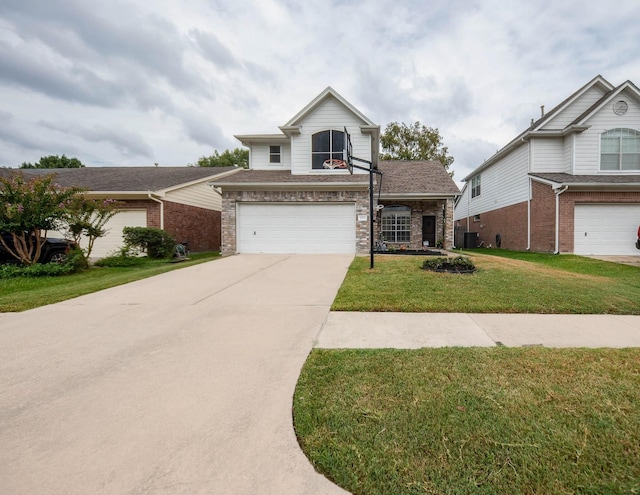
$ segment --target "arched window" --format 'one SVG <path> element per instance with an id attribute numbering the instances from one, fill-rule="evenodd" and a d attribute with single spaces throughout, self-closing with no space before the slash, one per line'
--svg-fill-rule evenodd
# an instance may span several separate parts
<path id="1" fill-rule="evenodd" d="M 343 167 L 339 162 L 344 160 L 343 152 L 345 147 L 345 137 L 343 131 L 333 130 L 325 130 L 312 135 L 312 169 L 327 169 L 346 168 L 346 162 Z"/>
<path id="2" fill-rule="evenodd" d="M 384 239 L 388 242 L 409 243 L 411 236 L 411 211 L 409 207 L 403 206 L 386 206 L 382 211 L 382 216 L 381 231 Z"/>
<path id="3" fill-rule="evenodd" d="M 600 170 L 605 171 L 625 171 L 629 170 L 636 171 L 640 170 L 640 132 L 632 129 L 621 128 L 617 128 L 604 132 L 601 136 L 601 151 Z"/>

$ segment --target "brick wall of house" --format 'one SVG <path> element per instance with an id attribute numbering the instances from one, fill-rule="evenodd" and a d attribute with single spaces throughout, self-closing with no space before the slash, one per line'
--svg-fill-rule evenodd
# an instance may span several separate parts
<path id="1" fill-rule="evenodd" d="M 356 220 L 356 249 L 359 254 L 369 253 L 369 234 L 370 230 L 368 218 L 369 210 L 369 200 L 368 191 L 224 191 L 222 199 L 222 229 L 221 250 L 223 255 L 234 254 L 237 250 L 236 219 L 236 203 L 241 202 L 276 202 L 281 203 L 304 202 L 316 202 L 320 203 L 335 202 L 343 203 L 347 202 L 356 203 L 356 219 L 366 216 L 367 220 Z"/>
<path id="2" fill-rule="evenodd" d="M 437 200 L 435 201 L 381 201 L 380 203 L 385 205 L 405 206 L 411 208 L 411 233 L 410 242 L 408 246 L 411 249 L 422 249 L 422 216 L 436 216 L 436 242 L 442 241 L 444 250 L 453 248 L 453 230 L 452 232 L 454 204 L 453 200 Z M 375 229 L 375 236 L 378 237 L 380 231 L 382 210 L 377 213 Z M 407 246 L 406 243 L 386 243 L 389 245 L 395 245 L 396 247 Z"/>
<path id="3" fill-rule="evenodd" d="M 160 206 L 157 202 L 150 200 L 122 200 L 122 209 L 142 209 L 146 210 L 147 216 L 146 220 L 148 227 L 153 227 L 160 228 Z"/>
<path id="4" fill-rule="evenodd" d="M 531 204 L 531 243 L 530 250 L 536 252 L 551 253 L 555 252 L 556 208 L 556 194 L 550 185 L 541 183 L 536 181 L 531 181 L 531 188 L 532 195 Z"/>
<path id="5" fill-rule="evenodd" d="M 478 222 L 473 217 L 469 218 L 469 232 L 479 232 L 479 239 L 484 241 L 484 246 L 495 245 L 495 234 L 501 233 L 503 248 L 515 250 L 527 250 L 527 201 L 512 206 L 482 213 Z M 556 194 L 550 185 L 532 180 L 531 218 L 531 251 L 551 253 L 555 252 Z M 576 203 L 640 203 L 640 192 L 579 192 L 567 191 L 559 195 L 559 253 L 572 253 L 574 249 L 574 215 Z M 466 229 L 468 219 L 460 219 L 455 224 Z"/>
<path id="6" fill-rule="evenodd" d="M 221 212 L 173 202 L 164 201 L 164 229 L 170 234 L 179 242 L 188 242 L 189 249 L 193 252 L 218 251 L 221 245 Z"/>
<path id="7" fill-rule="evenodd" d="M 527 201 L 488 212 L 483 212 L 478 221 L 471 217 L 457 220 L 455 225 L 463 228 L 469 232 L 478 232 L 478 237 L 485 247 L 496 247 L 496 235 L 500 233 L 501 239 L 501 247 L 505 249 L 516 250 L 526 250 L 527 246 Z"/>
<path id="8" fill-rule="evenodd" d="M 220 212 L 172 202 L 164 201 L 164 229 L 173 236 L 179 242 L 189 241 L 189 249 L 194 252 L 219 251 L 221 243 L 221 216 Z M 124 209 L 146 209 L 147 227 L 161 228 L 161 211 L 159 202 L 149 200 L 127 200 L 122 201 Z"/>
<path id="9" fill-rule="evenodd" d="M 559 251 L 562 253 L 572 253 L 574 249 L 574 215 L 576 203 L 640 203 L 640 192 L 578 192 L 568 191 L 560 195 L 560 220 Z"/>

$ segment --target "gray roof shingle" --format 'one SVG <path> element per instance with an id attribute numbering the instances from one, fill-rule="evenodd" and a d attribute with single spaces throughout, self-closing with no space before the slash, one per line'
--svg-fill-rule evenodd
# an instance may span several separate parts
<path id="1" fill-rule="evenodd" d="M 50 169 L 0 169 L 0 175 L 5 176 L 11 173 L 20 172 L 27 177 L 40 175 L 55 174 L 55 182 L 64 187 L 79 187 L 94 191 L 116 191 L 125 192 L 156 191 L 211 177 L 237 169 L 237 167 L 148 167 L 93 167 Z"/>
<path id="2" fill-rule="evenodd" d="M 381 194 L 431 194 L 456 195 L 460 193 L 459 189 L 440 162 L 435 160 L 429 161 L 404 161 L 387 160 L 379 162 L 378 168 L 383 173 Z"/>

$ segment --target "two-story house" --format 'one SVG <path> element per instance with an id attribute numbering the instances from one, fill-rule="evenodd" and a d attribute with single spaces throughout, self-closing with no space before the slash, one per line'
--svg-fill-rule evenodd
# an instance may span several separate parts
<path id="1" fill-rule="evenodd" d="M 631 81 L 615 86 L 598 75 L 550 111 L 544 114 L 527 129 L 463 179 L 466 183 L 455 207 L 456 231 L 477 233 L 479 244 L 517 250 L 588 255 L 627 255 L 640 254 L 635 245 L 640 219 L 640 91 Z"/>
<path id="2" fill-rule="evenodd" d="M 380 128 L 329 86 L 285 124 L 277 134 L 237 135 L 237 139 L 250 150 L 249 168 L 213 181 L 212 186 L 222 194 L 222 254 L 249 253 L 367 253 L 371 247 L 369 171 L 356 168 L 351 174 L 344 161 L 347 142 L 346 130 L 350 136 L 354 156 L 369 162 L 380 174 L 375 174 L 374 199 L 375 236 L 381 234 L 390 245 L 416 248 L 441 242 L 444 247 L 453 247 L 453 204 L 460 191 L 439 162 L 378 162 Z M 370 165 L 359 162 L 366 170 Z"/>

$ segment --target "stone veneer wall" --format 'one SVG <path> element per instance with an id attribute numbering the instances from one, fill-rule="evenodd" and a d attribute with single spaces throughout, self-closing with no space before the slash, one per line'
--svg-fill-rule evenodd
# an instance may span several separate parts
<path id="1" fill-rule="evenodd" d="M 224 191 L 222 197 L 222 239 L 221 250 L 223 255 L 235 254 L 237 250 L 236 221 L 236 203 L 325 203 L 329 202 L 340 203 L 354 203 L 356 207 L 356 250 L 358 254 L 365 254 L 369 252 L 369 198 L 368 191 Z M 358 216 L 367 216 L 367 221 L 358 221 Z"/>
<path id="2" fill-rule="evenodd" d="M 436 242 L 441 239 L 443 240 L 443 249 L 453 249 L 453 223 L 454 201 L 450 199 L 448 200 L 424 201 L 381 201 L 381 204 L 389 206 L 405 206 L 411 208 L 411 237 L 408 249 L 422 249 L 422 216 L 436 216 Z M 375 231 L 376 239 L 380 231 L 382 210 L 379 210 L 377 214 Z M 405 243 L 388 243 L 399 247 L 403 245 L 408 246 Z M 443 221 L 445 226 L 443 237 Z"/>

